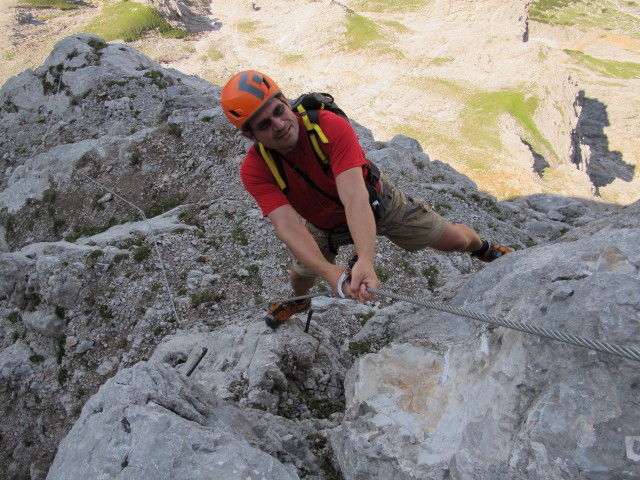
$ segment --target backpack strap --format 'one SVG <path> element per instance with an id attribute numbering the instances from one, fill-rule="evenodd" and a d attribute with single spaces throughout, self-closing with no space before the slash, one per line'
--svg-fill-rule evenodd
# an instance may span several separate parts
<path id="1" fill-rule="evenodd" d="M 330 166 L 328 157 L 325 154 L 320 146 L 320 142 L 328 145 L 329 141 L 322 130 L 319 124 L 319 110 L 306 110 L 301 103 L 295 108 L 301 115 L 306 130 L 316 158 L 322 167 L 324 173 L 328 175 Z M 319 109 L 323 109 L 324 105 L 323 103 Z"/>
<path id="2" fill-rule="evenodd" d="M 282 191 L 286 194 L 288 191 L 288 186 L 286 180 L 286 176 L 283 168 L 279 158 L 276 160 L 269 150 L 261 143 L 257 143 L 258 148 L 261 155 L 275 179 L 277 184 Z"/>

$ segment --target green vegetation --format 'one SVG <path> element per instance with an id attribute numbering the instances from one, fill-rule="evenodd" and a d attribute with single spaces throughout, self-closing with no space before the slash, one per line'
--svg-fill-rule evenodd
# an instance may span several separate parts
<path id="1" fill-rule="evenodd" d="M 172 209 L 181 204 L 181 202 L 185 199 L 187 195 L 183 193 L 179 193 L 170 196 L 164 200 L 151 206 L 150 208 L 145 211 L 145 215 L 148 219 L 162 214 Z"/>
<path id="2" fill-rule="evenodd" d="M 206 57 L 210 60 L 216 62 L 214 61 L 220 60 L 223 56 L 223 52 L 218 49 L 217 47 L 213 46 L 212 46 L 207 50 L 207 54 Z"/>
<path id="3" fill-rule="evenodd" d="M 164 89 L 168 86 L 168 82 L 164 78 L 164 76 L 162 72 L 154 70 L 143 73 L 143 77 L 150 78 L 152 83 L 160 89 Z"/>
<path id="4" fill-rule="evenodd" d="M 43 360 L 44 362 L 44 357 L 38 354 L 33 354 L 29 356 L 29 361 L 33 363 L 41 363 Z"/>
<path id="5" fill-rule="evenodd" d="M 128 258 L 130 254 L 126 253 L 119 253 L 121 254 L 116 254 L 113 259 L 113 263 L 117 263 L 116 264 Z"/>
<path id="6" fill-rule="evenodd" d="M 349 17 L 347 25 L 346 42 L 348 49 L 353 50 L 358 50 L 364 48 L 369 48 L 373 46 L 383 44 L 384 38 L 378 27 L 374 22 L 363 16 L 356 14 Z"/>
<path id="7" fill-rule="evenodd" d="M 415 10 L 430 2 L 427 0 L 362 0 L 353 3 L 353 8 L 360 11 L 379 12 L 389 12 L 393 11 L 398 12 Z"/>
<path id="8" fill-rule="evenodd" d="M 356 357 L 366 354 L 371 352 L 371 343 L 367 341 L 360 342 L 353 342 L 349 343 L 348 351 L 352 355 Z"/>
<path id="9" fill-rule="evenodd" d="M 375 315 L 375 311 L 371 311 L 367 313 L 355 313 L 354 315 L 356 318 L 360 320 L 361 325 L 365 325 L 367 321 Z"/>
<path id="10" fill-rule="evenodd" d="M 450 57 L 439 57 L 431 59 L 430 64 L 430 65 L 441 66 L 450 63 L 454 61 L 454 58 Z"/>
<path id="11" fill-rule="evenodd" d="M 101 318 L 105 320 L 109 320 L 113 318 L 114 316 L 110 309 L 105 305 L 98 305 L 98 314 Z"/>
<path id="12" fill-rule="evenodd" d="M 428 285 L 428 289 L 433 292 L 437 285 L 437 281 L 439 272 L 438 268 L 434 266 L 430 266 L 422 270 L 422 275 L 427 279 Z"/>
<path id="13" fill-rule="evenodd" d="M 59 366 L 62 362 L 63 358 L 65 354 L 65 342 L 66 344 L 65 338 L 59 338 L 57 342 L 56 355 L 56 362 Z"/>
<path id="14" fill-rule="evenodd" d="M 300 62 L 305 59 L 303 54 L 285 54 L 283 58 L 283 63 L 286 64 L 292 64 Z"/>
<path id="15" fill-rule="evenodd" d="M 174 123 L 168 123 L 167 126 L 167 133 L 176 137 L 177 138 L 181 138 L 182 133 L 182 129 L 178 124 Z"/>
<path id="16" fill-rule="evenodd" d="M 157 11 L 151 7 L 145 6 L 138 3 L 125 0 L 104 6 L 101 14 L 92 21 L 86 28 L 86 32 L 95 34 L 108 41 L 119 39 L 129 42 L 142 38 L 147 32 L 158 31 L 163 37 L 182 38 L 187 37 L 187 32 L 172 27 L 167 21 L 163 19 Z"/>
<path id="17" fill-rule="evenodd" d="M 532 3 L 530 11 L 530 20 L 553 25 L 577 25 L 581 27 L 594 27 L 606 30 L 622 30 L 636 37 L 640 37 L 640 20 L 636 17 L 617 9 L 615 4 L 606 0 L 537 0 Z"/>
<path id="18" fill-rule="evenodd" d="M 202 293 L 192 294 L 191 297 L 191 303 L 193 308 L 196 308 L 202 304 L 215 302 L 216 304 L 227 297 L 223 293 L 208 292 L 200 292 Z"/>
<path id="19" fill-rule="evenodd" d="M 475 145 L 484 145 L 501 149 L 498 131 L 498 123 L 500 115 L 509 114 L 523 127 L 525 134 L 525 139 L 534 146 L 544 145 L 551 151 L 550 145 L 543 137 L 534 122 L 532 117 L 538 106 L 538 99 L 518 90 L 507 90 L 492 92 L 479 92 L 471 95 L 465 115 L 465 125 L 462 130 Z"/>
<path id="20" fill-rule="evenodd" d="M 235 241 L 241 245 L 246 246 L 248 245 L 248 239 L 241 225 L 239 225 L 235 227 L 231 233 L 231 238 Z"/>
<path id="21" fill-rule="evenodd" d="M 134 249 L 133 254 L 133 258 L 136 262 L 140 262 L 144 260 L 150 255 L 151 251 L 151 246 L 145 245 L 138 247 Z"/>
<path id="22" fill-rule="evenodd" d="M 345 405 L 343 401 L 337 400 L 320 400 L 314 399 L 304 393 L 300 393 L 301 397 L 305 404 L 306 404 L 310 411 L 314 412 L 317 418 L 327 418 L 334 413 L 345 411 Z"/>
<path id="23" fill-rule="evenodd" d="M 69 242 L 73 242 L 80 237 L 91 236 L 101 233 L 107 230 L 113 226 L 117 224 L 117 223 L 114 217 L 110 217 L 104 225 L 100 226 L 74 226 L 72 234 L 65 237 L 64 239 Z"/>
<path id="24" fill-rule="evenodd" d="M 403 255 L 402 257 L 394 261 L 394 262 L 404 270 L 407 275 L 413 276 L 417 274 L 417 272 L 415 268 L 411 262 Z"/>
<path id="25" fill-rule="evenodd" d="M 238 24 L 237 27 L 238 31 L 242 33 L 253 33 L 258 28 L 259 22 L 255 21 L 246 21 Z"/>
<path id="26" fill-rule="evenodd" d="M 68 379 L 69 377 L 69 373 L 67 369 L 63 368 L 61 368 L 57 376 L 57 380 L 60 385 L 64 384 Z"/>
<path id="27" fill-rule="evenodd" d="M 587 55 L 582 52 L 574 50 L 564 50 L 564 52 L 572 58 L 577 64 L 607 77 L 623 79 L 636 79 L 640 78 L 640 64 L 632 62 L 626 62 L 600 59 Z"/>
<path id="28" fill-rule="evenodd" d="M 390 276 L 389 272 L 383 267 L 376 266 L 375 265 L 374 270 L 378 278 L 381 282 L 384 282 L 389 280 Z"/>
<path id="29" fill-rule="evenodd" d="M 23 7 L 41 9 L 47 9 L 52 8 L 62 10 L 67 10 L 78 9 L 79 5 L 75 3 L 69 1 L 63 0 L 19 0 L 18 5 L 19 7 Z"/>

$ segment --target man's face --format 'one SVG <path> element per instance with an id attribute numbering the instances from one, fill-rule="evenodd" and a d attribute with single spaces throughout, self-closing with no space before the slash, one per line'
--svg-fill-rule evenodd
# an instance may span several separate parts
<path id="1" fill-rule="evenodd" d="M 266 148 L 272 149 L 284 154 L 289 153 L 297 144 L 299 133 L 299 126 L 297 118 L 282 96 L 282 99 L 278 98 L 271 99 L 259 113 L 256 117 L 251 120 L 250 125 L 251 130 L 248 132 L 243 132 L 245 136 L 253 140 L 263 143 Z"/>

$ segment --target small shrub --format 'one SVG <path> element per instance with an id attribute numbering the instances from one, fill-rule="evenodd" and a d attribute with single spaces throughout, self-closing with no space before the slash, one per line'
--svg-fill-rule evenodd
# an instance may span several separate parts
<path id="1" fill-rule="evenodd" d="M 113 314 L 110 310 L 106 305 L 99 305 L 98 308 L 98 314 L 101 318 L 105 320 L 109 320 L 113 318 Z"/>
<path id="2" fill-rule="evenodd" d="M 138 247 L 134 249 L 133 254 L 133 259 L 137 262 L 141 262 L 144 260 L 150 255 L 151 251 L 151 246 L 145 245 Z"/>
<path id="3" fill-rule="evenodd" d="M 56 357 L 56 362 L 58 365 L 62 363 L 62 360 L 65 354 L 65 340 L 64 338 L 60 338 L 57 342 Z"/>
<path id="4" fill-rule="evenodd" d="M 231 238 L 238 243 L 243 246 L 247 246 L 248 244 L 248 239 L 243 229 L 239 224 L 231 233 Z"/>
<path id="5" fill-rule="evenodd" d="M 28 293 L 25 295 L 27 302 L 27 306 L 26 310 L 29 311 L 34 311 L 39 304 L 40 306 L 41 300 L 41 299 L 38 293 L 36 292 L 30 292 L 32 293 Z"/>
<path id="6" fill-rule="evenodd" d="M 439 202 L 434 205 L 434 209 L 437 213 L 441 215 L 445 215 L 447 211 L 451 209 L 453 207 L 449 204 L 444 202 Z"/>
<path id="7" fill-rule="evenodd" d="M 140 156 L 138 152 L 132 152 L 130 156 L 129 162 L 130 166 L 136 166 L 140 161 Z"/>
<path id="8" fill-rule="evenodd" d="M 438 268 L 434 266 L 430 266 L 422 270 L 422 275 L 427 279 L 428 285 L 429 290 L 433 291 L 437 285 L 437 281 L 439 272 Z"/>
<path id="9" fill-rule="evenodd" d="M 171 135 L 175 136 L 177 138 L 181 138 L 182 133 L 182 129 L 178 124 L 174 123 L 168 123 L 167 128 L 167 132 Z"/>
<path id="10" fill-rule="evenodd" d="M 66 368 L 61 368 L 57 376 L 57 380 L 60 385 L 64 384 L 68 379 L 69 378 L 69 374 Z"/>
<path id="11" fill-rule="evenodd" d="M 29 361 L 33 363 L 41 363 L 43 360 L 44 362 L 44 357 L 40 355 L 36 354 L 34 354 L 29 356 Z"/>
<path id="12" fill-rule="evenodd" d="M 122 253 L 114 256 L 113 262 L 116 263 L 118 263 L 128 258 L 130 254 L 126 253 Z"/>
<path id="13" fill-rule="evenodd" d="M 252 33 L 257 29 L 259 22 L 255 21 L 244 21 L 246 22 L 242 22 L 237 25 L 237 29 L 242 33 Z"/>
<path id="14" fill-rule="evenodd" d="M 210 292 L 200 292 L 202 293 L 192 294 L 191 299 L 192 307 L 196 308 L 202 304 L 215 302 L 217 303 L 226 298 L 224 294 L 220 293 Z"/>
<path id="15" fill-rule="evenodd" d="M 181 204 L 181 202 L 185 199 L 187 195 L 182 193 L 178 193 L 170 196 L 162 202 L 152 205 L 149 209 L 145 211 L 146 218 L 151 218 L 166 212 L 172 209 Z"/>
<path id="16" fill-rule="evenodd" d="M 363 341 L 361 342 L 351 342 L 348 349 L 349 353 L 354 356 L 357 357 L 371 352 L 371 343 L 367 341 Z"/>
<path id="17" fill-rule="evenodd" d="M 345 405 L 343 401 L 330 399 L 326 400 L 318 400 L 305 396 L 305 402 L 310 411 L 315 412 L 316 417 L 325 419 L 330 417 L 333 413 L 342 412 L 345 410 Z"/>
<path id="18" fill-rule="evenodd" d="M 61 227 L 64 225 L 64 221 L 61 219 L 57 219 L 57 218 L 53 220 L 53 224 L 52 227 L 54 235 L 57 236 L 60 231 Z"/>
<path id="19" fill-rule="evenodd" d="M 367 321 L 375 315 L 375 311 L 371 311 L 367 313 L 357 313 L 356 312 L 355 317 L 360 320 L 361 325 L 365 325 Z"/>
<path id="20" fill-rule="evenodd" d="M 389 272 L 383 267 L 378 267 L 377 265 L 374 269 L 378 278 L 381 282 L 384 282 L 389 280 L 390 276 Z"/>
<path id="21" fill-rule="evenodd" d="M 211 46 L 207 51 L 207 53 L 206 57 L 212 61 L 214 61 L 214 62 L 219 60 L 223 57 L 223 53 L 219 49 L 214 46 Z"/>
<path id="22" fill-rule="evenodd" d="M 398 265 L 402 267 L 407 274 L 412 275 L 416 275 L 416 270 L 412 263 L 405 258 L 401 258 L 396 261 Z"/>
<path id="23" fill-rule="evenodd" d="M 168 86 L 168 82 L 164 78 L 164 76 L 162 72 L 155 70 L 151 70 L 144 73 L 143 77 L 151 79 L 152 84 L 156 85 L 160 89 L 164 89 Z"/>
<path id="24" fill-rule="evenodd" d="M 185 210 L 180 213 L 178 217 L 181 221 L 189 225 L 194 225 L 194 226 L 198 224 L 197 218 L 197 214 L 192 210 Z"/>

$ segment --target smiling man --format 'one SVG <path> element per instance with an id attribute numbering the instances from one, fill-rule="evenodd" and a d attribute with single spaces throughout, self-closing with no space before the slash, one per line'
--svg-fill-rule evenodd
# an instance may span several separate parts
<path id="1" fill-rule="evenodd" d="M 305 125 L 303 114 L 294 112 L 278 87 L 268 76 L 256 71 L 245 71 L 237 74 L 223 87 L 220 102 L 227 118 L 248 138 L 255 142 L 242 164 L 240 174 L 245 187 L 274 226 L 278 238 L 288 247 L 294 258 L 290 278 L 294 296 L 305 296 L 321 276 L 340 297 L 350 296 L 359 301 L 368 301 L 375 298 L 366 288 L 378 289 L 380 284 L 374 269 L 376 234 L 384 235 L 405 250 L 412 251 L 428 247 L 444 251 L 466 251 L 486 262 L 512 251 L 504 246 L 488 244 L 466 225 L 449 223 L 437 214 L 422 200 L 409 197 L 378 172 L 376 167 L 368 161 L 348 120 L 327 110 L 318 111 L 317 129 L 322 133 L 322 151 L 329 160 L 328 170 L 319 162 Z M 312 300 L 308 299 L 274 304 L 265 317 L 266 324 L 275 329 L 293 315 L 309 308 Z M 353 244 L 357 253 L 350 270 L 334 264 L 339 246 Z M 276 159 L 281 179 L 287 180 L 284 188 L 268 166 L 265 153 Z"/>

